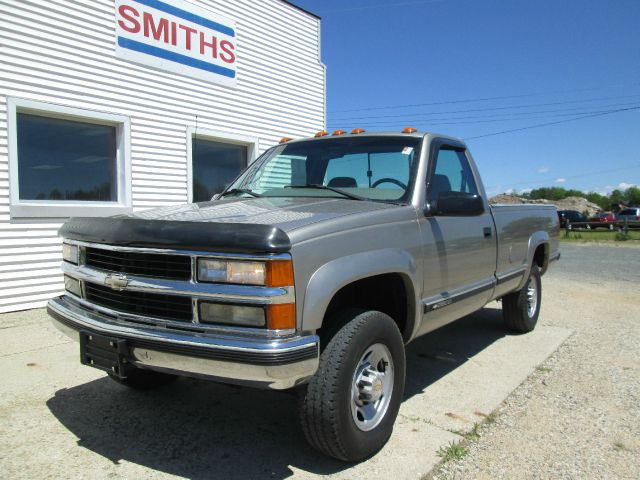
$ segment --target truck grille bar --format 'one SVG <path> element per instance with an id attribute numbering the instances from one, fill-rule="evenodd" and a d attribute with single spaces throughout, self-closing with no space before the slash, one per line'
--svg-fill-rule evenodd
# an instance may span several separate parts
<path id="1" fill-rule="evenodd" d="M 111 250 L 87 247 L 86 251 L 85 264 L 92 267 L 113 272 L 168 279 L 191 280 L 191 257 L 182 255 L 158 254 Z"/>
<path id="2" fill-rule="evenodd" d="M 85 282 L 85 296 L 86 300 L 101 306 L 122 312 L 171 320 L 186 321 L 192 321 L 193 311 L 191 298 L 187 297 L 155 294 L 143 292 L 125 291 L 116 291 L 101 285 Z"/>

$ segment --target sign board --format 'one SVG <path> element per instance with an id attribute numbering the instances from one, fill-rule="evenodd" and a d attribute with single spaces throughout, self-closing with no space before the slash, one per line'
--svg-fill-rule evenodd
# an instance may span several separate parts
<path id="1" fill-rule="evenodd" d="M 116 0 L 116 56 L 133 62 L 192 77 L 229 86 L 236 86 L 236 31 L 235 22 L 202 8 L 180 0 Z"/>

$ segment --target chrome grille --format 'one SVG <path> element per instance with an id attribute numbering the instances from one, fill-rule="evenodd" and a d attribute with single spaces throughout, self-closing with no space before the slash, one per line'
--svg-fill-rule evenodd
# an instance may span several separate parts
<path id="1" fill-rule="evenodd" d="M 118 291 L 101 285 L 85 282 L 85 299 L 95 304 L 121 312 L 179 321 L 191 321 L 193 316 L 192 302 L 190 297 L 167 295 L 130 291 Z"/>
<path id="2" fill-rule="evenodd" d="M 167 279 L 182 280 L 191 280 L 191 257 L 182 255 L 143 253 L 128 251 L 118 251 L 89 247 L 85 247 L 85 264 L 98 269 L 121 273 Z"/>

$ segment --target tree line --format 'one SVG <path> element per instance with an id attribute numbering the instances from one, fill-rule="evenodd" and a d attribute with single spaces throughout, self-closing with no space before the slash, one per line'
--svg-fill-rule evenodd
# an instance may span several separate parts
<path id="1" fill-rule="evenodd" d="M 518 194 L 521 196 L 532 200 L 539 199 L 544 199 L 558 201 L 573 196 L 584 198 L 597 205 L 603 210 L 616 210 L 615 206 L 622 205 L 631 206 L 640 205 L 640 187 L 633 186 L 624 190 L 616 189 L 612 191 L 609 195 L 604 195 L 594 192 L 584 192 L 580 190 L 572 189 L 566 189 L 562 187 L 545 187 L 534 189 L 527 193 Z"/>

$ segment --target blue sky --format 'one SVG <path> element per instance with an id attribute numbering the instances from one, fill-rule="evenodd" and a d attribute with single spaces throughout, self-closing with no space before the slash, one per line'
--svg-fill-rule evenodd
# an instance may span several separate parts
<path id="1" fill-rule="evenodd" d="M 322 16 L 322 58 L 327 67 L 328 129 L 362 127 L 368 130 L 399 130 L 406 125 L 465 138 L 480 169 L 489 194 L 553 185 L 602 192 L 640 182 L 640 0 L 354 0 L 298 0 L 294 3 Z M 480 138 L 473 137 L 520 128 L 525 130 Z M 527 127 L 558 121 L 564 122 L 532 129 Z M 566 121 L 589 115 L 593 117 Z"/>

